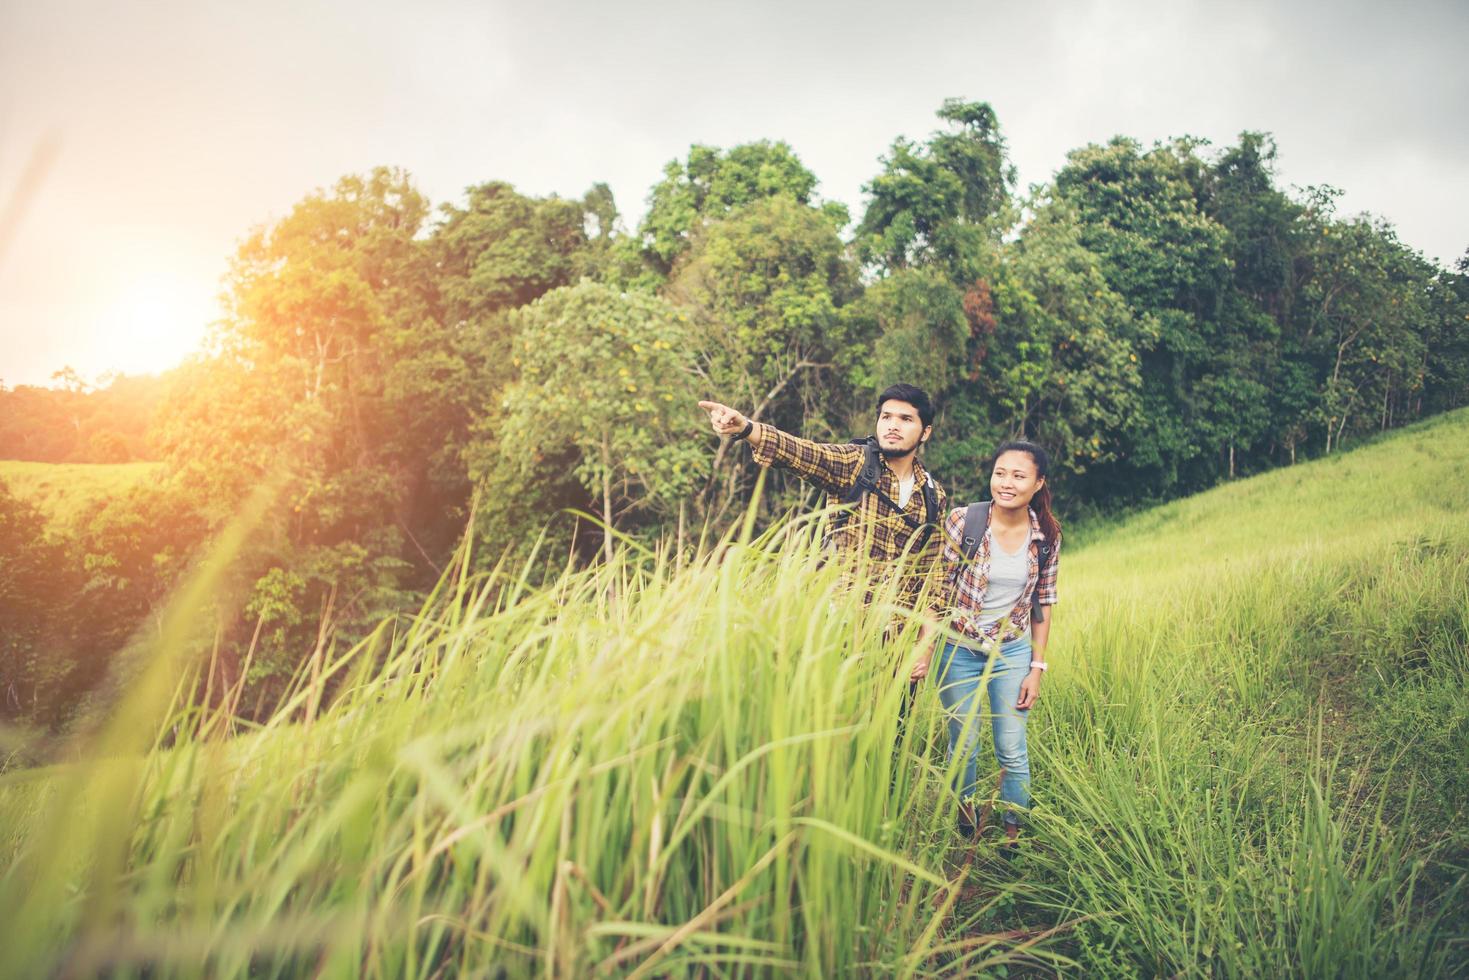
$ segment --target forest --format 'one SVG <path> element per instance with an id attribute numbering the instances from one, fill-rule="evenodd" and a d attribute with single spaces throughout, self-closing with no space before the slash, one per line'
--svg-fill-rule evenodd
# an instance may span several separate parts
<path id="1" fill-rule="evenodd" d="M 940 408 L 926 462 L 958 500 L 980 497 L 989 454 L 1001 439 L 1025 435 L 1051 450 L 1058 507 L 1069 522 L 1097 520 L 1354 446 L 1386 431 L 1469 403 L 1469 255 L 1445 270 L 1400 241 L 1386 219 L 1338 214 L 1333 187 L 1280 187 L 1272 137 L 1249 131 L 1222 149 L 1186 136 L 1150 147 L 1124 136 L 1071 151 L 1047 184 L 1019 188 L 997 115 L 987 103 L 946 100 L 928 137 L 897 137 L 874 168 L 860 213 L 820 196 L 818 178 L 783 141 L 692 147 L 654 182 L 637 226 L 629 228 L 605 184 L 576 197 L 531 197 L 493 179 L 435 207 L 402 169 L 380 167 L 304 196 L 282 220 L 250 232 L 228 266 L 225 315 L 199 354 L 161 379 L 120 379 L 93 391 L 68 371 L 57 388 L 0 388 L 0 458 L 55 463 L 159 462 L 146 478 L 120 483 L 57 516 L 0 478 L 0 720 L 40 733 L 82 725 L 129 676 L 129 651 L 159 626 L 162 605 L 251 499 L 267 498 L 263 517 L 195 626 L 209 662 L 197 681 L 206 698 L 237 690 L 239 717 L 268 718 L 313 653 L 348 646 L 421 605 L 470 535 L 477 569 L 508 563 L 538 577 L 596 561 L 605 535 L 690 553 L 744 516 L 759 474 L 745 453 L 713 439 L 695 402 L 711 396 L 794 433 L 839 442 L 871 431 L 875 392 L 900 379 L 926 388 Z M 764 524 L 813 499 L 799 483 L 772 473 L 756 511 Z"/>

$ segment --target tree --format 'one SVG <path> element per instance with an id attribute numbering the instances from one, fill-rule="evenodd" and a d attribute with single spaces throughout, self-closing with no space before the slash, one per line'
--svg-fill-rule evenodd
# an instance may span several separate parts
<path id="1" fill-rule="evenodd" d="M 97 388 L 87 391 L 29 386 L 20 386 L 10 391 L 0 386 L 0 458 L 52 462 L 106 463 L 159 458 L 147 437 L 172 372 L 159 376 L 112 376 Z"/>
<path id="2" fill-rule="evenodd" d="M 521 377 L 505 391 L 505 446 L 524 477 L 533 475 L 538 460 L 573 446 L 579 456 L 573 470 L 580 484 L 600 499 L 606 556 L 612 557 L 612 532 L 630 515 L 669 516 L 686 499 L 707 462 L 689 392 L 694 377 L 686 318 L 658 298 L 642 293 L 620 293 L 609 287 L 585 281 L 550 292 L 515 315 L 517 348 L 514 360 Z"/>
<path id="3" fill-rule="evenodd" d="M 59 370 L 52 373 L 51 379 L 57 386 L 68 392 L 75 394 L 84 394 L 93 390 L 93 386 L 82 377 L 75 369 L 68 365 Z"/>
<path id="4" fill-rule="evenodd" d="M 4 481 L 0 479 L 0 718 L 18 719 L 44 726 L 55 726 L 75 698 L 67 691 L 73 680 L 75 661 L 64 654 L 66 637 L 61 625 L 72 621 L 64 607 L 69 597 L 76 595 L 76 583 L 62 545 L 48 533 L 45 516 L 31 503 L 15 496 Z"/>
<path id="5" fill-rule="evenodd" d="M 1203 420 L 1220 409 L 1206 401 L 1220 387 L 1198 383 L 1210 374 L 1239 376 L 1215 356 L 1230 328 L 1220 321 L 1231 285 L 1226 230 L 1202 211 L 1199 202 L 1204 192 L 1206 165 L 1196 156 L 1197 141 L 1178 140 L 1144 152 L 1135 141 L 1118 137 L 1106 145 L 1073 151 L 1055 181 L 1055 194 L 1076 209 L 1082 247 L 1096 256 L 1105 282 L 1133 310 L 1131 346 L 1141 365 L 1141 411 L 1133 414 L 1120 454 L 1126 461 L 1117 486 L 1160 498 L 1211 484 L 1223 470 L 1226 446 L 1211 443 L 1221 435 Z"/>
<path id="6" fill-rule="evenodd" d="M 950 475 L 956 494 L 977 497 L 985 486 L 984 470 L 996 445 L 1006 438 L 1029 438 L 1047 447 L 1055 464 L 1052 479 L 1066 498 L 1099 496 L 1107 490 L 1107 469 L 1116 465 L 1125 448 L 1121 437 L 1139 409 L 1140 375 L 1134 345 L 1139 330 L 1125 301 L 1108 286 L 1098 257 L 1083 246 L 1077 211 L 1067 200 L 1041 196 L 1032 202 L 1034 215 L 1017 242 L 1007 250 L 995 284 L 981 283 L 965 297 L 971 327 L 967 371 L 951 392 L 944 410 L 942 436 L 933 449 L 934 468 Z"/>
<path id="7" fill-rule="evenodd" d="M 803 433 L 842 420 L 845 397 L 842 382 L 863 359 L 867 340 L 860 321 L 846 314 L 845 307 L 857 295 L 858 283 L 838 236 L 838 226 L 827 212 L 782 196 L 759 200 L 699 228 L 664 292 L 688 317 L 693 329 L 689 339 L 703 389 L 742 406 L 753 418 Z M 726 444 L 718 450 L 710 480 L 700 497 L 704 514 L 717 522 L 753 474 L 745 454 L 730 454 Z"/>
<path id="8" fill-rule="evenodd" d="M 693 234 L 703 222 L 718 219 L 764 198 L 785 198 L 799 205 L 812 204 L 817 180 L 785 142 L 760 141 L 736 146 L 727 151 L 697 143 L 691 147 L 686 162 L 671 161 L 665 166 L 663 179 L 651 189 L 647 212 L 639 228 L 639 248 L 644 259 L 658 277 L 667 276 L 690 245 Z M 847 209 L 833 201 L 818 206 L 838 229 L 848 222 Z"/>
<path id="9" fill-rule="evenodd" d="M 1307 270 L 1303 258 L 1310 241 L 1305 219 L 1309 209 L 1275 187 L 1276 144 L 1268 134 L 1243 132 L 1236 146 L 1226 148 L 1208 170 L 1202 206 L 1205 213 L 1225 228 L 1233 289 L 1226 292 L 1221 312 L 1221 328 L 1215 360 L 1219 366 L 1202 377 L 1197 385 L 1202 409 L 1200 424 L 1207 443 L 1226 446 L 1228 476 L 1274 463 L 1273 454 L 1281 448 L 1293 462 L 1314 402 L 1315 378 L 1291 333 Z"/>
<path id="10" fill-rule="evenodd" d="M 871 357 L 863 358 L 853 376 L 857 388 L 879 391 L 897 377 L 918 386 L 939 399 L 966 370 L 966 350 L 971 331 L 965 307 L 965 296 L 940 273 L 921 269 L 904 269 L 871 285 L 859 302 L 857 315 L 873 318 Z"/>
<path id="11" fill-rule="evenodd" d="M 1232 280 L 1236 290 L 1282 326 L 1289 321 L 1299 287 L 1298 260 L 1307 238 L 1301 221 L 1307 209 L 1275 187 L 1276 144 L 1268 134 L 1243 132 L 1237 146 L 1226 148 L 1209 170 L 1203 207 L 1205 213 L 1227 230 L 1226 250 L 1232 269 Z"/>
<path id="12" fill-rule="evenodd" d="M 940 265 L 955 284 L 968 284 L 983 274 L 987 246 L 998 241 L 1004 212 L 1015 180 L 1014 169 L 1006 161 L 1005 146 L 995 113 L 987 103 L 970 103 L 954 99 L 946 100 L 937 115 L 952 128 L 933 134 L 924 146 L 900 136 L 882 161 L 883 171 L 864 188 L 870 199 L 854 237 L 862 261 L 879 270 L 889 272 L 921 266 Z"/>
<path id="13" fill-rule="evenodd" d="M 446 414 L 433 422 L 436 431 L 424 432 L 425 444 L 438 446 L 432 473 L 450 501 L 467 502 L 471 486 L 481 490 L 475 517 L 476 534 L 491 546 L 475 553 L 490 564 L 507 552 L 525 556 L 548 516 L 562 509 L 586 509 L 589 503 L 570 474 L 571 464 L 564 453 L 546 454 L 528 481 L 513 464 L 517 449 L 503 445 L 504 391 L 521 374 L 514 364 L 517 337 L 512 312 L 554 290 L 605 270 L 616 241 L 617 209 L 607 185 L 598 183 L 579 201 L 524 196 L 505 183 L 493 182 L 470 188 L 465 207 L 443 207 L 444 220 L 429 241 L 438 289 L 437 321 L 445 332 L 444 343 L 425 347 L 412 357 L 424 365 L 425 387 L 450 394 Z M 521 492 L 527 483 L 537 488 L 532 496 Z M 454 381 L 441 380 L 451 371 Z"/>
<path id="14" fill-rule="evenodd" d="M 1421 257 L 1402 246 L 1390 226 L 1364 217 L 1349 221 L 1334 221 L 1324 212 L 1315 223 L 1317 233 L 1310 254 L 1310 274 L 1303 291 L 1301 344 L 1317 365 L 1321 393 L 1315 420 L 1324 430 L 1324 450 L 1329 453 L 1349 434 L 1385 429 L 1396 404 L 1413 403 L 1421 389 L 1426 352 L 1422 332 L 1430 319 L 1428 295 L 1434 271 Z"/>
<path id="15" fill-rule="evenodd" d="M 1001 134 L 997 115 L 988 103 L 971 103 L 947 98 L 936 115 L 952 128 L 933 133 L 928 144 L 934 160 L 960 179 L 962 192 L 958 218 L 970 224 L 980 224 L 1001 213 L 1008 202 L 1016 179 L 1015 170 L 1007 161 L 1005 142 Z"/>
<path id="16" fill-rule="evenodd" d="M 1451 410 L 1469 404 L 1469 250 L 1460 258 L 1454 271 L 1442 270 L 1437 272 L 1429 286 L 1427 328 L 1424 338 L 1425 359 L 1420 369 L 1423 378 L 1422 399 L 1414 407 L 1413 416 Z"/>
<path id="17" fill-rule="evenodd" d="M 446 205 L 441 209 L 445 219 L 433 234 L 436 274 L 446 322 L 481 322 L 487 315 L 528 304 L 548 292 L 592 273 L 595 268 L 587 226 L 590 218 L 598 224 L 602 236 L 609 235 L 617 213 L 606 185 L 598 185 L 583 202 L 551 197 L 540 199 L 519 195 L 509 183 L 491 182 L 469 187 L 465 207 Z"/>
<path id="18" fill-rule="evenodd" d="M 158 620 L 148 620 L 188 571 L 199 543 L 206 538 L 206 525 L 182 484 L 173 479 L 139 485 L 118 496 L 94 501 L 75 518 L 67 536 L 68 562 L 77 573 L 77 589 L 71 612 L 84 626 L 71 632 L 67 649 L 75 665 L 71 698 L 93 693 L 115 664 L 115 656 L 141 630 L 158 628 Z M 230 597 L 216 596 L 225 605 Z"/>
<path id="19" fill-rule="evenodd" d="M 241 247 L 230 271 L 227 314 L 214 339 L 215 356 L 194 363 L 175 386 L 162 434 L 171 468 L 214 531 L 233 515 L 247 494 L 265 480 L 280 481 L 279 503 L 242 560 L 261 577 L 277 566 L 294 569 L 309 583 L 302 598 L 308 617 L 326 617 L 325 630 L 361 631 L 400 606 L 408 590 L 437 579 L 443 559 L 432 533 L 444 518 L 417 510 L 439 440 L 431 423 L 445 416 L 457 396 L 452 363 L 431 386 L 433 358 L 454 356 L 433 317 L 429 255 L 420 235 L 429 207 L 405 172 L 380 168 L 365 176 L 344 177 L 331 191 L 311 194 L 274 226 L 256 231 Z M 226 623 L 226 644 L 233 655 L 246 645 L 253 624 Z M 291 642 L 295 657 L 313 648 L 319 622 L 306 622 Z M 281 660 L 280 673 L 287 677 L 296 664 Z"/>

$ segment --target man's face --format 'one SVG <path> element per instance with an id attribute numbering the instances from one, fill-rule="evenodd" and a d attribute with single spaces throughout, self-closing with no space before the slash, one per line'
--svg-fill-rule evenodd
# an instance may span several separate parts
<path id="1" fill-rule="evenodd" d="M 930 435 L 932 426 L 924 426 L 917 409 L 909 403 L 895 399 L 888 399 L 880 408 L 875 432 L 882 452 L 887 457 L 900 457 L 914 452 Z"/>

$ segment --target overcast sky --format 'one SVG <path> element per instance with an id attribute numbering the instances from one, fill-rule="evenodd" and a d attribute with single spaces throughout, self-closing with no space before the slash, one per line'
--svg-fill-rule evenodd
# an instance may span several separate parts
<path id="1" fill-rule="evenodd" d="M 503 178 L 527 193 L 578 196 L 597 180 L 611 184 L 627 223 L 634 225 L 662 165 L 697 141 L 723 146 L 762 138 L 786 140 L 821 180 L 820 192 L 861 212 L 862 188 L 895 135 L 923 137 L 935 128 L 934 110 L 949 95 L 994 104 L 1023 185 L 1049 180 L 1070 150 L 1121 133 L 1147 142 L 1188 133 L 1224 146 L 1246 128 L 1275 134 L 1283 185 L 1331 184 L 1344 190 L 1343 212 L 1370 211 L 1393 221 L 1404 241 L 1447 266 L 1469 246 L 1469 1 L 1452 0 L 1394 5 L 1367 2 L 1211 3 L 1177 0 L 886 3 L 747 0 L 720 4 L 642 0 L 384 3 L 379 0 L 85 2 L 81 0 L 0 0 L 0 381 L 41 384 L 65 364 L 92 378 L 106 370 L 155 371 L 177 363 L 203 336 L 229 255 L 251 227 L 280 217 L 307 192 L 381 163 L 406 167 L 434 202 L 460 201 L 466 185 Z M 4 216 L 31 158 L 52 139 L 57 150 L 37 190 Z"/>

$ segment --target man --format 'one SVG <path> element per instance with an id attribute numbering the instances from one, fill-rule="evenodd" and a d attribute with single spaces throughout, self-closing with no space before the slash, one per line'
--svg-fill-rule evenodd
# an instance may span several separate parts
<path id="1" fill-rule="evenodd" d="M 849 503 L 851 515 L 837 518 L 831 542 L 842 562 L 845 582 L 864 557 L 873 576 L 895 575 L 898 600 L 912 609 L 928 578 L 937 570 L 944 536 L 933 526 L 946 512 L 947 495 L 917 459 L 919 450 L 931 435 L 934 410 L 927 394 L 912 384 L 896 384 L 878 396 L 875 441 L 878 471 L 873 485 L 861 487 L 860 497 L 852 499 L 870 455 L 867 444 L 821 444 L 795 437 L 767 424 L 754 422 L 736 410 L 713 401 L 700 401 L 716 434 L 748 441 L 757 464 L 787 468 L 827 493 L 829 506 Z M 929 605 L 934 613 L 942 611 L 942 598 L 935 593 Z"/>

